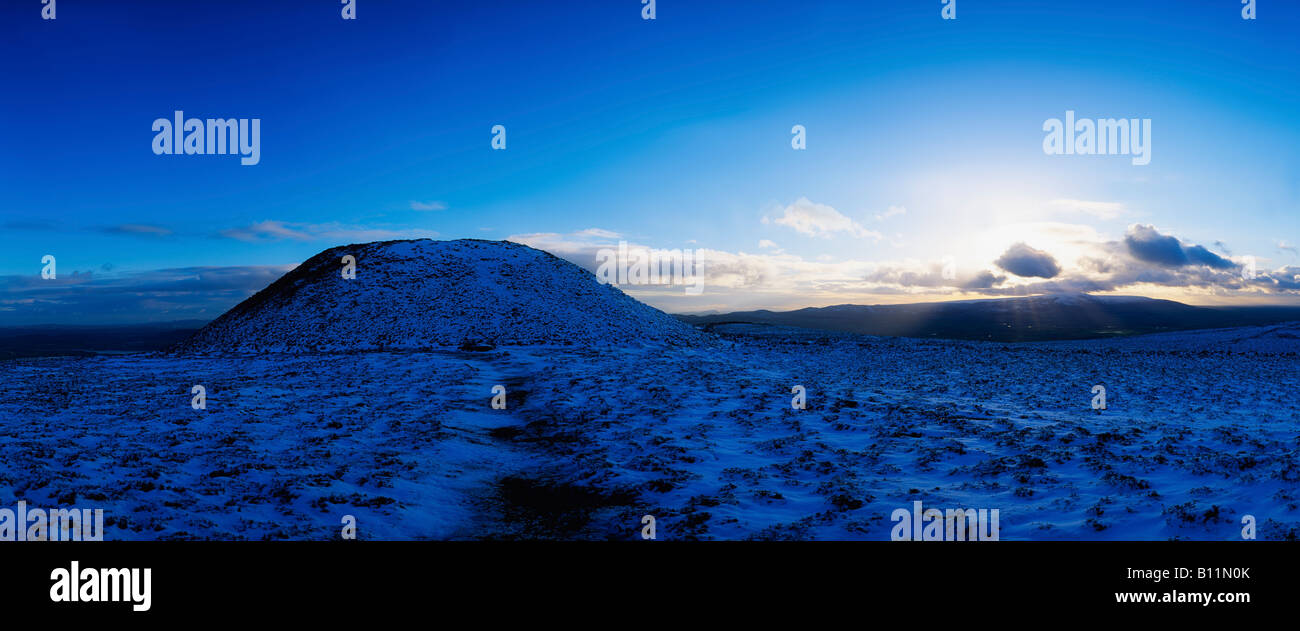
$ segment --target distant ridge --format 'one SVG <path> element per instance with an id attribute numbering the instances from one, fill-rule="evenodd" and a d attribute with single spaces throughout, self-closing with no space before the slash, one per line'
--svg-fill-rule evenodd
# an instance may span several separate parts
<path id="1" fill-rule="evenodd" d="M 322 352 L 411 349 L 504 345 L 588 345 L 599 347 L 638 345 L 645 343 L 691 344 L 702 337 L 696 330 L 608 285 L 599 284 L 593 274 L 548 253 L 514 242 L 474 240 L 439 241 L 425 239 L 367 243 L 330 248 L 316 255 L 170 350 L 185 353 L 232 352 Z M 355 279 L 343 279 L 341 258 L 347 254 L 356 258 Z"/>
<path id="2" fill-rule="evenodd" d="M 101 354 L 160 351 L 189 337 L 206 323 L 201 320 L 182 320 L 156 323 L 96 325 L 68 325 L 64 324 L 0 327 L 0 360 L 24 357 L 62 356 L 90 356 Z"/>
<path id="3" fill-rule="evenodd" d="M 780 312 L 764 310 L 705 315 L 679 315 L 678 319 L 691 324 L 705 326 L 726 323 L 753 323 L 886 336 L 1001 341 L 1006 342 L 1099 338 L 1187 330 L 1266 325 L 1300 320 L 1300 307 L 1198 307 L 1173 301 L 1129 296 L 1093 296 L 1085 294 L 1056 294 L 1030 297 L 893 305 L 840 305 Z"/>

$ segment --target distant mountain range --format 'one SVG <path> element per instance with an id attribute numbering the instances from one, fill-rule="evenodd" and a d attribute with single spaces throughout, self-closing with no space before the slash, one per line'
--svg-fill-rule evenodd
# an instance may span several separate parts
<path id="1" fill-rule="evenodd" d="M 15 327 L 0 327 L 0 360 L 27 357 L 54 356 L 83 356 L 124 352 L 143 352 L 160 350 L 191 336 L 206 323 L 200 320 L 123 325 L 39 325 Z"/>
<path id="2" fill-rule="evenodd" d="M 1300 320 L 1300 307 L 1272 306 L 1209 307 L 1193 306 L 1173 301 L 1129 296 L 1093 296 L 1085 294 L 1061 294 L 1030 297 L 890 305 L 841 305 L 776 312 L 764 310 L 702 315 L 677 315 L 680 320 L 707 329 L 726 323 L 775 325 L 883 336 L 1001 341 L 1006 342 L 1097 338 L 1173 331 L 1263 325 Z"/>

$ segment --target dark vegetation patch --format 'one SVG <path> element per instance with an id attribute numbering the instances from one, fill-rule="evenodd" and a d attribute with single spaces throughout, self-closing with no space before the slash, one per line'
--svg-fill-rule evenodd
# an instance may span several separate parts
<path id="1" fill-rule="evenodd" d="M 503 521 L 519 528 L 515 534 L 504 538 L 535 539 L 569 539 L 590 537 L 593 524 L 600 513 L 635 505 L 639 496 L 634 490 L 617 488 L 609 489 L 588 487 L 550 479 L 515 476 L 508 476 L 498 480 L 495 490 Z"/>

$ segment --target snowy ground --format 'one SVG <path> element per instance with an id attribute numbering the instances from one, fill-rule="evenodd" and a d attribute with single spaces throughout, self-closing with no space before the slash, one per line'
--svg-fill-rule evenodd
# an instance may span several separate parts
<path id="1" fill-rule="evenodd" d="M 659 539 L 889 539 L 891 512 L 921 499 L 927 508 L 999 508 L 1001 539 L 1239 539 L 1241 515 L 1255 515 L 1261 540 L 1300 536 L 1300 408 L 1296 406 L 1300 328 L 1283 326 L 1085 342 L 1004 344 L 876 338 L 723 326 L 718 340 L 695 348 L 610 349 L 518 347 L 482 352 L 381 352 L 352 354 L 185 357 L 150 355 L 0 361 L 0 505 L 104 507 L 107 539 L 336 539 L 345 513 L 357 516 L 361 539 L 560 538 L 633 539 L 645 513 L 657 516 Z M 792 410 L 790 389 L 795 383 L 807 387 L 808 408 Z M 190 409 L 190 386 L 207 387 L 207 410 Z M 1092 385 L 1107 387 L 1108 410 L 1091 410 Z M 509 390 L 506 411 L 489 407 L 495 383 Z"/>

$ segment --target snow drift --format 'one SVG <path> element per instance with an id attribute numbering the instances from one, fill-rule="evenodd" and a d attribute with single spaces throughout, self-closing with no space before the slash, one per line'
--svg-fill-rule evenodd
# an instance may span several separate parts
<path id="1" fill-rule="evenodd" d="M 439 241 L 425 239 L 348 245 L 324 250 L 226 313 L 171 350 L 192 353 L 227 352 L 341 352 L 361 350 L 426 349 L 466 345 L 576 345 L 627 346 L 645 343 L 689 344 L 701 335 L 689 326 L 630 297 L 614 287 L 598 283 L 592 273 L 548 253 L 514 242 L 474 240 Z M 343 258 L 349 254 L 356 259 L 355 278 L 343 278 Z"/>

